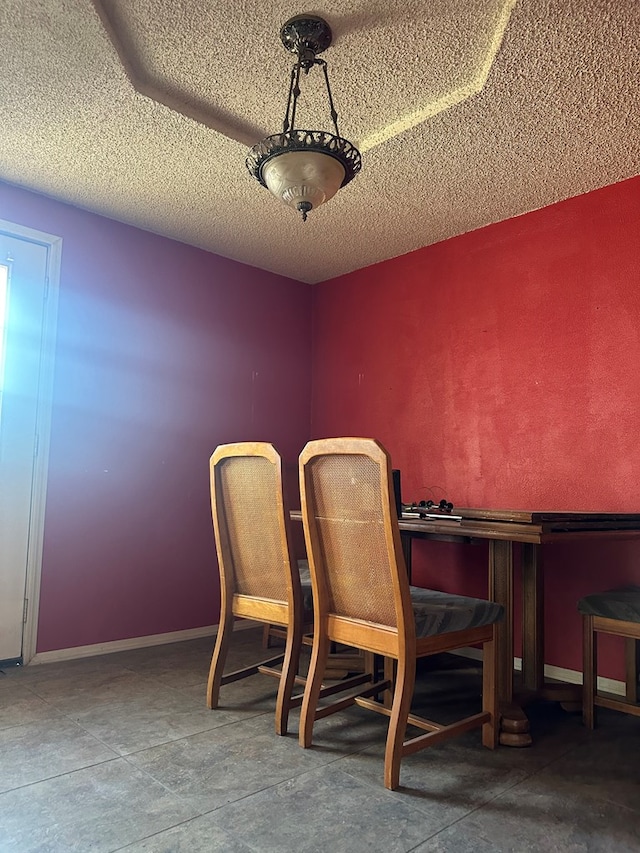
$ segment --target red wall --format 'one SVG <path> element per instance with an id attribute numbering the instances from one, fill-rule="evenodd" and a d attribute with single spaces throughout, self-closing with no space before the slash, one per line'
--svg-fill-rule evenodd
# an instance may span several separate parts
<path id="1" fill-rule="evenodd" d="M 640 380 L 640 177 L 337 278 L 314 287 L 314 333 L 312 433 L 315 437 L 346 434 L 376 436 L 386 445 L 402 475 L 404 500 L 446 497 L 460 506 L 640 511 Z M 625 581 L 640 582 L 640 543 L 626 542 L 604 545 L 546 547 L 545 552 L 547 640 L 546 662 L 580 670 L 580 627 L 575 602 L 582 594 Z M 420 542 L 414 548 L 417 581 L 459 591 L 486 593 L 486 548 Z M 605 655 L 605 664 L 615 677 L 623 677 L 617 663 Z"/>
<path id="2" fill-rule="evenodd" d="M 309 287 L 0 183 L 0 218 L 63 237 L 54 396 L 38 641 L 38 652 L 216 624 L 218 615 L 218 582 L 208 496 L 208 458 L 218 443 L 250 439 L 274 441 L 295 476 L 298 454 L 308 437 L 310 394 L 311 291 Z"/>

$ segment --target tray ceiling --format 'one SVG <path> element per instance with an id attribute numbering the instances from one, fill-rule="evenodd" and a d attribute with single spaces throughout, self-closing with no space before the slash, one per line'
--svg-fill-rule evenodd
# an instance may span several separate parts
<path id="1" fill-rule="evenodd" d="M 3 50 L 0 56 L 0 178 L 108 216 L 304 282 L 317 282 L 635 175 L 640 171 L 639 74 L 640 5 L 634 0 L 429 0 L 387 4 L 357 0 L 306 7 L 279 0 L 266 5 L 250 0 L 206 3 L 201 0 L 4 0 L 0 7 Z M 342 134 L 361 148 L 363 172 L 304 223 L 249 176 L 244 166 L 247 147 L 281 128 L 292 58 L 281 45 L 278 32 L 286 19 L 302 12 L 321 14 L 331 25 L 335 39 L 325 55 Z M 303 83 L 297 126 L 326 129 L 331 126 L 318 68 Z"/>

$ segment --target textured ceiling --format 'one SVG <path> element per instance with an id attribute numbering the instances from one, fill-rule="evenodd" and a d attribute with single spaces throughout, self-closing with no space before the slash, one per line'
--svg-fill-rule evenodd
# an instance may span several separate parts
<path id="1" fill-rule="evenodd" d="M 635 175 L 640 171 L 640 3 L 636 0 L 430 0 L 389 3 L 381 0 L 327 0 L 320 6 L 300 5 L 299 0 L 219 0 L 1 0 L 0 19 L 3 47 L 0 53 L 0 179 L 297 280 L 317 282 Z M 363 151 L 363 172 L 304 223 L 248 175 L 244 166 L 247 147 L 281 129 L 292 56 L 283 49 L 278 33 L 285 20 L 304 11 L 322 15 L 331 25 L 335 40 L 325 54 L 342 134 Z M 321 92 L 318 68 L 304 82 L 296 126 L 330 129 L 331 121 Z"/>

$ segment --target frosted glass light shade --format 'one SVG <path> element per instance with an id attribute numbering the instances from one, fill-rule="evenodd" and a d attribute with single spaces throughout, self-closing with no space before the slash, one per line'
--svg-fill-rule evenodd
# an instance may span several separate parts
<path id="1" fill-rule="evenodd" d="M 262 179 L 272 194 L 289 206 L 300 211 L 299 204 L 312 205 L 308 210 L 318 207 L 333 197 L 341 186 L 345 177 L 345 168 L 334 156 L 315 151 L 298 150 L 285 152 L 271 158 L 262 166 Z"/>

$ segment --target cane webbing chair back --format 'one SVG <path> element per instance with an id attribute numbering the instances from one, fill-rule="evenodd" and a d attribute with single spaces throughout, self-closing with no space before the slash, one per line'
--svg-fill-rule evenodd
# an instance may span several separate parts
<path id="1" fill-rule="evenodd" d="M 207 690 L 208 708 L 217 708 L 221 686 L 259 672 L 277 677 L 280 681 L 276 708 L 276 732 L 286 734 L 289 709 L 300 704 L 301 697 L 292 697 L 302 641 L 304 616 L 303 591 L 297 565 L 292 553 L 288 511 L 284 495 L 281 458 L 273 446 L 263 442 L 246 442 L 218 446 L 210 459 L 211 505 L 221 588 L 221 607 L 219 627 L 212 659 Z M 285 651 L 269 659 L 230 673 L 223 673 L 236 617 L 244 617 L 269 625 L 280 625 L 286 632 Z"/>
<path id="2" fill-rule="evenodd" d="M 280 461 L 269 457 L 270 453 L 266 448 L 260 456 L 220 455 L 212 465 L 213 484 L 212 505 L 226 581 L 230 580 L 233 594 L 259 597 L 285 603 L 289 601 L 292 572 L 288 547 L 283 547 L 284 508 L 282 502 Z"/>
<path id="3" fill-rule="evenodd" d="M 301 711 L 299 738 L 302 747 L 311 746 L 314 722 L 355 703 L 389 717 L 384 776 L 386 788 L 398 788 L 402 757 L 472 728 L 481 727 L 484 746 L 496 746 L 498 725 L 495 625 L 504 615 L 501 606 L 492 602 L 410 587 L 402 550 L 389 454 L 376 440 L 363 438 L 336 438 L 309 442 L 300 455 L 300 482 L 303 522 L 314 597 L 314 632 L 312 658 Z M 417 658 L 481 643 L 484 651 L 482 711 L 451 724 L 441 724 L 410 714 Z M 374 667 L 370 678 L 358 694 L 318 707 L 330 646 L 338 641 L 385 657 L 384 678 L 379 681 Z M 407 724 L 427 733 L 405 740 Z"/>
<path id="4" fill-rule="evenodd" d="M 326 455 L 311 460 L 305 469 L 304 501 L 307 521 L 317 545 L 310 558 L 323 561 L 322 571 L 317 575 L 325 587 L 328 613 L 398 629 L 398 613 L 395 602 L 398 596 L 398 573 L 395 569 L 398 558 L 390 526 L 387 494 L 386 470 L 382 464 L 386 459 L 378 447 L 371 451 L 380 458 L 346 451 L 339 456 Z"/>

